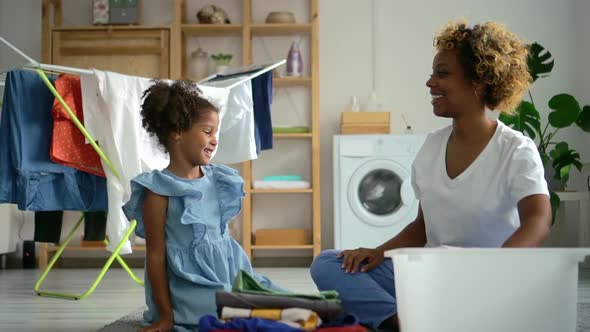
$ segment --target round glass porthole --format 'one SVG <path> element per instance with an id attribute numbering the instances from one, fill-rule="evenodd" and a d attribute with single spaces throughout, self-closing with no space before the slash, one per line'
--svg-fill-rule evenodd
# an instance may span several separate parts
<path id="1" fill-rule="evenodd" d="M 381 216 L 388 215 L 396 212 L 402 205 L 401 190 L 403 181 L 397 174 L 390 170 L 386 169 L 376 169 L 365 175 L 360 182 L 358 188 L 358 198 L 363 207 L 370 213 Z"/>
<path id="2" fill-rule="evenodd" d="M 348 184 L 348 202 L 352 212 L 363 222 L 372 226 L 386 227 L 396 224 L 401 220 L 406 220 L 408 216 L 414 210 L 414 196 L 410 182 L 410 170 L 391 160 L 375 159 L 361 165 L 354 171 Z"/>

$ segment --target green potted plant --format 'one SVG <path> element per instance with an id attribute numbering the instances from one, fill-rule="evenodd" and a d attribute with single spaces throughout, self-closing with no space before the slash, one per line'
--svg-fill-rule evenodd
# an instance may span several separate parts
<path id="1" fill-rule="evenodd" d="M 500 115 L 500 121 L 521 132 L 537 142 L 537 147 L 545 168 L 546 178 L 549 184 L 553 218 L 553 222 L 561 201 L 554 191 L 565 190 L 572 166 L 581 171 L 582 165 L 579 153 L 569 147 L 568 142 L 556 140 L 556 133 L 561 129 L 575 125 L 585 132 L 590 132 L 590 106 L 581 106 L 574 96 L 566 93 L 557 94 L 549 100 L 548 107 L 553 110 L 548 116 L 544 127 L 541 122 L 541 117 L 530 91 L 528 91 L 530 101 L 522 101 L 512 115 Z M 536 42 L 530 46 L 530 52 L 528 60 L 529 70 L 534 83 L 538 78 L 548 77 L 554 66 L 554 61 L 550 52 Z"/>
<path id="2" fill-rule="evenodd" d="M 234 55 L 230 54 L 220 53 L 218 54 L 212 54 L 211 57 L 215 63 L 216 67 L 216 73 L 221 74 L 222 74 L 227 70 L 230 63 Z"/>

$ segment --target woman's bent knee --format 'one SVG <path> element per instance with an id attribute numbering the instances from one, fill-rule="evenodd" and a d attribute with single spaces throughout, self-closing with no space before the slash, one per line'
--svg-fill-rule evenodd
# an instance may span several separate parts
<path id="1" fill-rule="evenodd" d="M 340 272 L 341 268 L 341 259 L 337 257 L 341 250 L 336 250 L 332 249 L 321 252 L 314 260 L 310 268 L 310 273 L 312 278 L 316 284 L 321 283 L 321 281 L 327 278 L 333 278 L 334 274 Z"/>

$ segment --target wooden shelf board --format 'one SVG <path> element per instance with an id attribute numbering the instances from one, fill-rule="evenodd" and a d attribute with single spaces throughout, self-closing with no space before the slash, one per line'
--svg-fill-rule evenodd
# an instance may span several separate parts
<path id="1" fill-rule="evenodd" d="M 252 245 L 252 249 L 257 250 L 255 249 L 269 250 L 273 250 L 277 249 L 281 250 L 296 249 L 313 249 L 313 244 L 308 244 L 310 245 Z"/>
<path id="2" fill-rule="evenodd" d="M 278 87 L 299 86 L 310 86 L 313 80 L 309 77 L 280 77 L 278 78 L 273 78 L 273 84 Z"/>
<path id="3" fill-rule="evenodd" d="M 236 24 L 182 24 L 182 31 L 185 35 L 190 36 L 212 36 L 235 35 L 241 35 L 242 31 L 242 25 Z"/>
<path id="4" fill-rule="evenodd" d="M 276 138 L 292 139 L 303 138 L 309 138 L 313 137 L 312 133 L 273 133 L 273 137 Z"/>
<path id="5" fill-rule="evenodd" d="M 170 29 L 170 26 L 155 26 L 133 25 L 98 25 L 96 26 L 79 26 L 59 27 L 55 27 L 51 30 L 57 32 L 82 31 L 114 31 L 137 30 L 153 30 Z"/>
<path id="6" fill-rule="evenodd" d="M 308 193 L 312 193 L 314 189 L 252 189 L 251 188 L 250 193 L 255 194 L 289 194 Z"/>
<path id="7" fill-rule="evenodd" d="M 286 35 L 307 34 L 311 34 L 311 23 L 296 23 L 294 24 L 251 24 L 251 31 L 253 36 L 277 36 Z"/>

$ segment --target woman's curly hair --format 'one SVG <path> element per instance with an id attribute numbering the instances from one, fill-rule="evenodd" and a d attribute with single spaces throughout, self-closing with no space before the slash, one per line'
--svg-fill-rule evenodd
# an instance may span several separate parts
<path id="1" fill-rule="evenodd" d="M 468 79 L 485 85 L 485 90 L 483 94 L 484 103 L 488 108 L 511 114 L 522 99 L 522 96 L 532 82 L 527 63 L 528 53 L 528 46 L 521 41 L 515 34 L 510 32 L 503 26 L 495 22 L 488 22 L 469 27 L 466 22 L 449 22 L 438 34 L 434 40 L 435 47 L 439 50 L 457 50 L 459 59 Z"/>
<path id="2" fill-rule="evenodd" d="M 194 123 L 198 121 L 199 117 L 207 111 L 219 111 L 211 102 L 201 96 L 201 90 L 192 81 L 177 81 L 171 84 L 160 80 L 153 80 L 153 85 L 143 92 L 143 103 L 141 107 L 142 125 L 151 136 L 156 136 L 159 142 L 167 152 L 168 148 L 167 145 L 170 133 L 186 131 L 190 129 Z"/>

